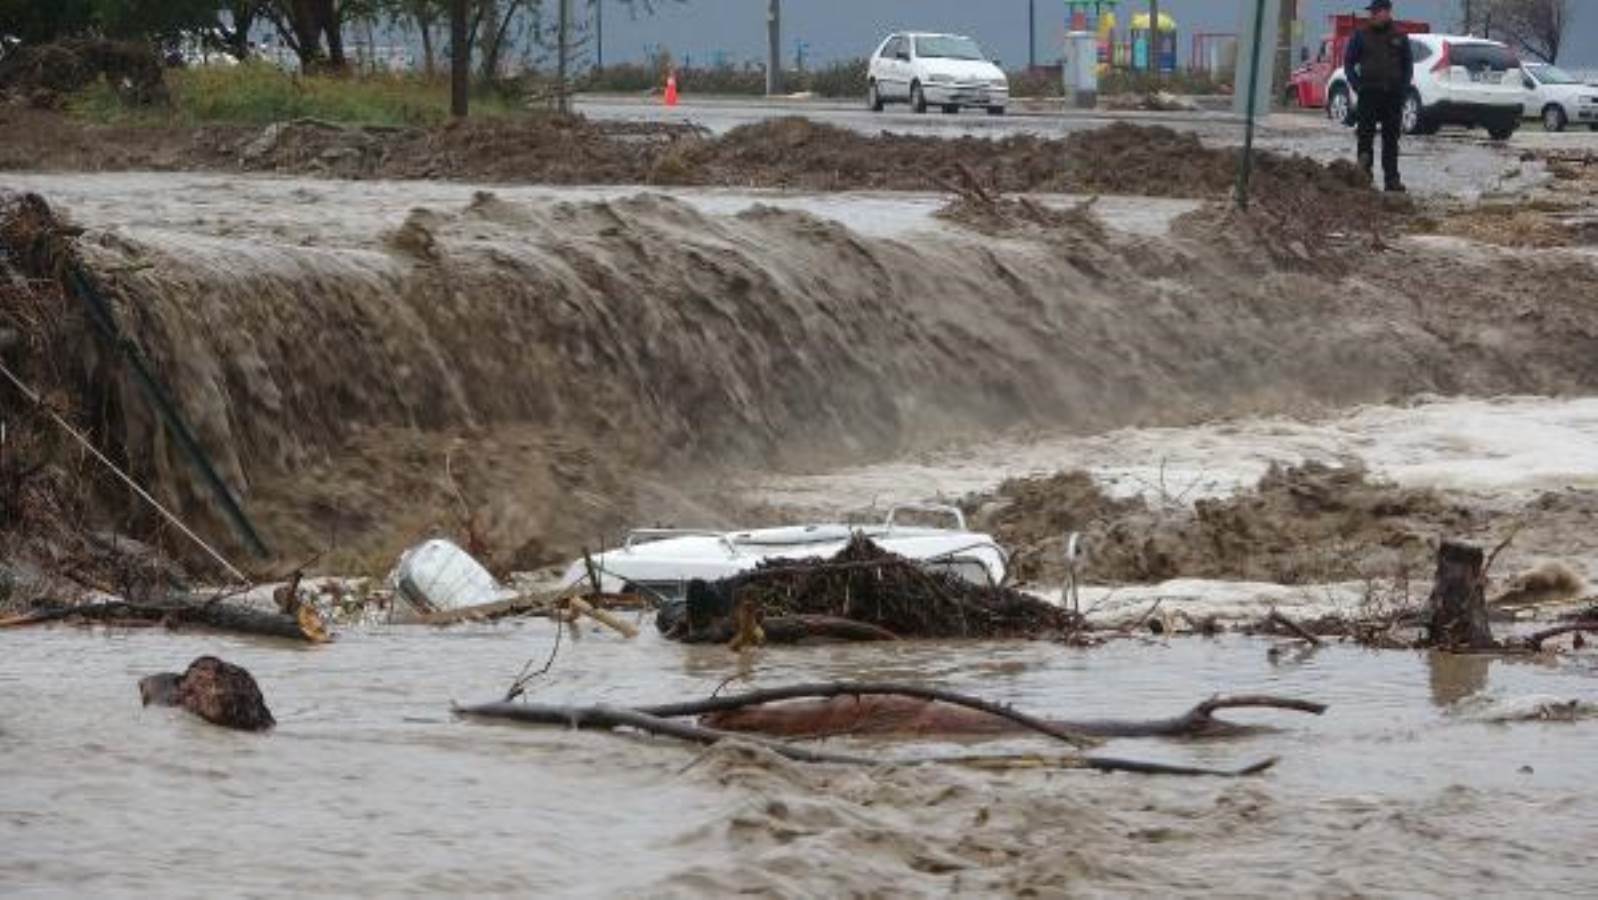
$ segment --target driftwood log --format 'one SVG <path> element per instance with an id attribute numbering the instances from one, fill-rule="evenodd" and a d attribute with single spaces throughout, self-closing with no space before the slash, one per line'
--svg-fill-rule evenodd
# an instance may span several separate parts
<path id="1" fill-rule="evenodd" d="M 784 742 L 724 732 L 653 715 L 641 710 L 603 706 L 581 707 L 505 702 L 455 709 L 456 714 L 468 718 L 580 729 L 614 730 L 622 727 L 708 746 L 727 740 L 756 744 L 786 758 L 800 762 L 863 766 L 944 764 L 986 769 L 1057 768 L 1159 775 L 1231 777 L 1245 777 L 1265 772 L 1276 763 L 1275 757 L 1235 770 L 1210 769 L 1086 755 L 935 756 L 887 759 L 817 751 Z"/>
<path id="2" fill-rule="evenodd" d="M 324 643 L 331 638 L 321 621 L 306 605 L 295 615 L 280 614 L 221 602 L 181 603 L 134 603 L 122 601 L 97 603 L 41 609 L 19 616 L 0 620 L 0 628 L 16 628 L 60 622 L 72 623 L 76 622 L 123 626 L 198 627 L 233 633 L 314 643 Z"/>
<path id="3" fill-rule="evenodd" d="M 1425 610 L 1426 645 L 1440 649 L 1483 650 L 1499 647 L 1492 634 L 1486 601 L 1485 553 L 1480 547 L 1445 540 L 1438 552 L 1436 579 Z"/>

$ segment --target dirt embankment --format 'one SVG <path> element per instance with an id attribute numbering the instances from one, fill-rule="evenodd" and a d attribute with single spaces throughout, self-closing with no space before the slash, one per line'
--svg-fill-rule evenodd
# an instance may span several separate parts
<path id="1" fill-rule="evenodd" d="M 1593 542 L 1578 536 L 1598 521 L 1598 491 L 1576 490 L 1545 494 L 1525 503 L 1489 502 L 1483 498 L 1399 486 L 1372 476 L 1355 462 L 1334 466 L 1318 463 L 1271 468 L 1254 487 L 1227 498 L 1192 501 L 1178 496 L 1115 498 L 1104 493 L 1089 473 L 1076 471 L 1006 482 L 991 495 L 968 499 L 976 523 L 1016 550 L 1015 572 L 1021 580 L 1057 585 L 1066 578 L 1064 551 L 1067 534 L 1078 532 L 1087 551 L 1079 573 L 1093 583 L 1153 583 L 1182 577 L 1306 585 L 1359 581 L 1422 582 L 1429 577 L 1439 539 L 1445 535 L 1489 546 L 1504 544 L 1498 576 L 1525 573 L 1507 584 L 1505 597 L 1580 596 L 1586 589 L 1581 576 L 1556 562 L 1564 553 L 1591 548 Z"/>
<path id="2" fill-rule="evenodd" d="M 950 234 L 871 240 L 831 220 L 759 206 L 735 216 L 712 216 L 660 195 L 585 204 L 511 203 L 484 193 L 462 209 L 422 209 L 320 249 L 247 233 L 225 237 L 159 228 L 57 233 L 94 275 L 221 471 L 289 562 L 334 547 L 337 561 L 388 559 L 422 530 L 481 531 L 495 564 L 525 566 L 560 558 L 625 524 L 699 524 L 732 506 L 712 482 L 700 489 L 676 473 L 730 464 L 838 463 L 893 454 L 932 440 L 1029 422 L 1091 429 L 1382 400 L 1419 393 L 1591 390 L 1598 382 L 1598 316 L 1581 293 L 1553 287 L 1594 280 L 1591 262 L 1410 256 L 1398 264 L 1359 248 L 1331 268 L 1294 267 L 1258 251 L 1259 228 L 1220 236 L 1195 227 L 1174 238 L 1129 238 L 1072 214 L 997 241 Z M 159 495 L 218 537 L 229 531 L 121 367 L 99 361 L 93 338 L 65 317 L 34 318 L 26 327 L 89 349 L 64 355 L 49 386 L 85 400 L 103 442 Z M 32 274 L 54 277 L 47 259 Z"/>
<path id="3" fill-rule="evenodd" d="M 269 172 L 351 178 L 432 178 L 509 183 L 702 185 L 819 190 L 940 190 L 959 167 L 967 167 L 995 190 L 1005 192 L 1120 193 L 1213 199 L 1228 197 L 1235 182 L 1238 150 L 1205 147 L 1195 135 L 1164 128 L 1121 123 L 1056 139 L 1017 135 L 999 140 L 863 134 L 797 117 L 744 126 L 714 138 L 691 126 L 591 122 L 580 117 L 538 116 L 508 120 L 475 120 L 432 128 L 346 127 L 306 119 L 258 128 L 216 125 L 104 126 L 23 108 L 0 106 L 0 125 L 9 135 L 0 152 L 0 169 L 61 170 L 182 169 Z M 1361 173 L 1348 163 L 1323 164 L 1265 152 L 1258 157 L 1255 186 L 1263 197 L 1282 191 L 1338 194 L 1363 188 Z"/>

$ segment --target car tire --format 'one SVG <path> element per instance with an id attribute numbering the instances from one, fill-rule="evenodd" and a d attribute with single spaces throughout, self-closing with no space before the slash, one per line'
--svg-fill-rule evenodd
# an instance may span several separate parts
<path id="1" fill-rule="evenodd" d="M 1327 110 L 1328 117 L 1333 121 L 1345 126 L 1353 126 L 1355 122 L 1355 106 L 1349 90 L 1346 85 L 1340 84 L 1333 88 L 1332 92 L 1328 99 Z"/>
<path id="2" fill-rule="evenodd" d="M 1595 131 L 1593 132 L 1598 132 L 1598 123 L 1594 123 L 1589 125 L 1590 130 Z"/>
<path id="3" fill-rule="evenodd" d="M 869 110 L 873 112 L 882 112 L 885 107 L 876 82 L 873 81 L 868 84 L 867 105 Z"/>
<path id="4" fill-rule="evenodd" d="M 942 106 L 942 112 L 945 114 L 958 114 L 960 111 L 960 106 L 953 104 L 947 104 Z"/>
<path id="5" fill-rule="evenodd" d="M 1006 107 L 1002 106 L 990 106 L 986 109 L 989 116 L 1004 116 L 1006 113 Z M 1594 126 L 1596 131 L 1598 130 L 1598 126 Z"/>
<path id="6" fill-rule="evenodd" d="M 1489 124 L 1487 128 L 1490 138 L 1494 141 L 1500 142 L 1509 140 L 1514 134 L 1517 129 L 1517 123 L 1509 123 Z"/>
<path id="7" fill-rule="evenodd" d="M 910 104 L 913 111 L 918 114 L 923 114 L 927 112 L 928 107 L 924 92 L 919 82 L 913 82 L 911 86 L 910 95 Z"/>
<path id="8" fill-rule="evenodd" d="M 1549 132 L 1561 132 L 1565 130 L 1568 124 L 1568 118 L 1562 107 L 1557 104 L 1549 104 L 1543 111 L 1542 116 L 1543 128 Z"/>

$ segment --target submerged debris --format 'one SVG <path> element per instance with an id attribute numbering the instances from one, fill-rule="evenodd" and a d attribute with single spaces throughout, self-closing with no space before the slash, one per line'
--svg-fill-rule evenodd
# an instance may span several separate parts
<path id="1" fill-rule="evenodd" d="M 835 630 L 839 621 L 865 626 L 864 632 L 881 630 L 901 638 L 1050 638 L 1071 631 L 1079 621 L 1075 614 L 1008 587 L 980 585 L 885 551 L 864 536 L 857 536 L 833 559 L 778 560 L 743 575 L 708 584 L 701 582 L 691 586 L 685 608 L 666 608 L 656 623 L 668 637 L 689 642 L 726 642 L 738 634 L 739 610 L 752 610 L 766 633 L 772 632 L 771 623 L 823 616 Z"/>
<path id="2" fill-rule="evenodd" d="M 244 669 L 210 656 L 203 656 L 193 661 L 183 674 L 161 673 L 140 679 L 139 685 L 143 706 L 155 705 L 180 707 L 213 724 L 244 731 L 264 731 L 276 724 L 253 677 Z"/>

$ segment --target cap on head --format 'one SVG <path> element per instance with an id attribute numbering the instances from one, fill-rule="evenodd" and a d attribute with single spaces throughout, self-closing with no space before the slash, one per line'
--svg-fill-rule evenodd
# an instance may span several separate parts
<path id="1" fill-rule="evenodd" d="M 1373 12 L 1386 11 L 1391 12 L 1393 5 L 1392 0 L 1371 0 L 1367 8 L 1368 11 Z"/>

